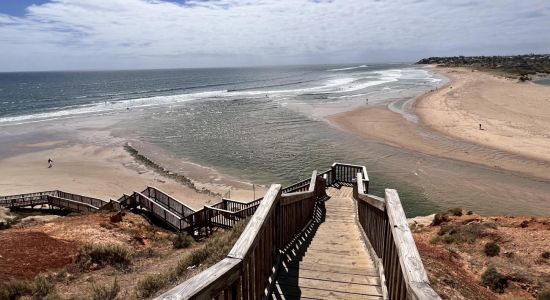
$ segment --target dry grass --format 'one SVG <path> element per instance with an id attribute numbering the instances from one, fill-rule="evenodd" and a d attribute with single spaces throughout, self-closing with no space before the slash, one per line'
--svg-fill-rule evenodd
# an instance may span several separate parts
<path id="1" fill-rule="evenodd" d="M 132 253 L 128 248 L 118 245 L 92 244 L 86 244 L 78 250 L 75 260 L 76 267 L 80 270 L 96 269 L 107 265 L 111 265 L 122 270 L 127 269 L 131 263 L 132 257 Z"/>
<path id="2" fill-rule="evenodd" d="M 189 247 L 193 244 L 193 238 L 185 233 L 180 233 L 175 236 L 172 241 L 173 247 L 176 249 L 188 248 Z"/>
<path id="3" fill-rule="evenodd" d="M 118 295 L 120 292 L 121 288 L 116 278 L 115 278 L 113 282 L 113 284 L 105 286 L 95 286 L 95 284 L 92 288 L 91 299 L 94 300 L 114 300 L 118 299 Z"/>
<path id="4" fill-rule="evenodd" d="M 159 274 L 154 274 L 141 279 L 137 284 L 135 293 L 138 298 L 148 298 L 154 295 L 161 290 L 176 284 L 180 280 L 186 278 L 191 272 L 189 271 L 198 268 L 203 269 L 214 264 L 222 259 L 228 254 L 232 247 L 239 237 L 246 225 L 247 221 L 239 222 L 232 230 L 218 232 L 209 238 L 201 245 L 182 258 L 175 267 Z"/>
<path id="5" fill-rule="evenodd" d="M 12 280 L 5 282 L 0 285 L 0 300 L 7 300 L 18 299 L 24 296 L 30 297 L 33 299 L 57 299 L 58 297 L 55 291 L 55 285 L 51 276 L 43 274 L 41 274 L 34 279 L 34 281 Z"/>

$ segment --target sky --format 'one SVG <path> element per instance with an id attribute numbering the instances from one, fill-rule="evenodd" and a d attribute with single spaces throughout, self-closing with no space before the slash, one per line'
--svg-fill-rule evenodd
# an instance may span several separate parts
<path id="1" fill-rule="evenodd" d="M 152 0 L 0 0 L 0 71 L 85 70 L 216 67 L 303 64 L 370 63 L 381 62 L 413 62 L 423 57 L 459 55 L 503 55 L 533 53 L 550 53 L 550 0 L 467 0 L 463 1 L 445 0 L 216 0 L 207 1 L 187 0 L 174 1 Z"/>

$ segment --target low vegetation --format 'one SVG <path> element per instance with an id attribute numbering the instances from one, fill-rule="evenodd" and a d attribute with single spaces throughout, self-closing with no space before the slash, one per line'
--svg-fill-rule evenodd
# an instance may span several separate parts
<path id="1" fill-rule="evenodd" d="M 501 56 L 476 56 L 432 57 L 423 59 L 417 62 L 417 64 L 436 64 L 448 67 L 469 67 L 484 70 L 497 71 L 517 77 L 522 81 L 530 79 L 529 74 L 543 73 L 550 74 L 550 54 L 529 54 L 527 55 Z"/>
<path id="2" fill-rule="evenodd" d="M 478 223 L 471 223 L 466 225 L 456 224 L 445 224 L 441 225 L 438 236 L 434 238 L 431 242 L 435 244 L 441 242 L 446 244 L 461 243 L 473 243 L 477 239 L 481 237 L 485 237 L 491 235 L 485 231 L 488 227 L 487 225 Z"/>
<path id="3" fill-rule="evenodd" d="M 178 234 L 173 238 L 172 243 L 174 248 L 177 249 L 187 248 L 191 246 L 193 242 L 193 238 L 185 233 L 181 233 L 179 234 Z"/>
<path id="4" fill-rule="evenodd" d="M 55 292 L 55 285 L 49 275 L 40 275 L 35 278 L 35 281 L 15 280 L 15 279 L 5 282 L 0 285 L 0 300 L 5 300 L 18 299 L 22 297 L 29 297 L 33 299 L 58 299 L 57 295 Z"/>
<path id="5" fill-rule="evenodd" d="M 485 244 L 484 251 L 485 255 L 490 256 L 488 257 L 498 256 L 500 253 L 500 248 L 498 244 L 496 242 L 492 241 Z"/>
<path id="6" fill-rule="evenodd" d="M 448 211 L 454 216 L 461 216 L 463 215 L 463 211 L 462 208 L 459 207 L 453 208 Z"/>
<path id="7" fill-rule="evenodd" d="M 508 286 L 508 282 L 507 277 L 500 273 L 493 267 L 489 267 L 482 275 L 481 277 L 483 285 L 489 288 L 493 291 L 499 293 L 503 293 L 507 286 Z"/>
<path id="8" fill-rule="evenodd" d="M 162 273 L 150 275 L 139 281 L 136 288 L 136 295 L 140 298 L 148 298 L 154 295 L 159 291 L 178 282 L 179 280 L 188 276 L 191 270 L 199 269 L 203 269 L 223 259 L 229 252 L 234 244 L 237 240 L 248 222 L 244 221 L 238 223 L 232 230 L 219 232 L 216 233 L 186 255 L 178 262 L 177 266 Z"/>
<path id="9" fill-rule="evenodd" d="M 75 259 L 75 264 L 78 269 L 82 271 L 85 270 L 99 268 L 107 265 L 111 265 L 118 269 L 125 270 L 131 263 L 132 253 L 128 248 L 117 245 L 93 244 L 87 244 L 80 248 L 77 253 Z"/>
<path id="10" fill-rule="evenodd" d="M 539 292 L 537 296 L 537 300 L 550 300 L 550 290 L 544 290 L 540 292 Z"/>
<path id="11" fill-rule="evenodd" d="M 550 257 L 550 251 L 545 251 L 541 253 L 541 257 L 544 259 L 549 259 Z"/>
<path id="12" fill-rule="evenodd" d="M 0 230 L 3 229 L 7 229 L 11 227 L 12 223 L 16 220 L 16 216 L 15 216 L 11 214 L 9 209 L 8 208 L 0 207 Z"/>
<path id="13" fill-rule="evenodd" d="M 120 292 L 121 288 L 116 278 L 115 278 L 113 282 L 113 284 L 105 286 L 98 286 L 94 285 L 92 288 L 91 299 L 94 300 L 114 300 L 118 299 L 118 295 Z"/>

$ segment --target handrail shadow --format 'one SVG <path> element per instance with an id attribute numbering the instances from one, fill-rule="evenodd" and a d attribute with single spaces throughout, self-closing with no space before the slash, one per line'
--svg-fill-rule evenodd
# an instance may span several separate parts
<path id="1" fill-rule="evenodd" d="M 301 291 L 298 282 L 300 269 L 299 268 L 299 263 L 305 255 L 320 225 L 325 221 L 326 213 L 325 202 L 331 198 L 327 196 L 325 198 L 318 201 L 315 208 L 312 221 L 307 228 L 305 228 L 293 244 L 289 246 L 284 255 L 277 276 L 272 294 L 272 299 L 299 299 L 301 296 Z"/>

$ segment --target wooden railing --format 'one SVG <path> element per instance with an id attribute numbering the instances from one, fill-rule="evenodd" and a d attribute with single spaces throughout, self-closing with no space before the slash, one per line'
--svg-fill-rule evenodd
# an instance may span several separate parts
<path id="1" fill-rule="evenodd" d="M 178 200 L 167 194 L 155 187 L 148 186 L 144 191 L 140 192 L 150 198 L 155 200 L 173 212 L 181 217 L 187 216 L 195 212 L 194 210 Z"/>
<path id="2" fill-rule="evenodd" d="M 0 206 L 13 208 L 14 207 L 18 207 L 38 205 L 47 203 L 46 195 L 57 195 L 57 191 L 53 190 L 55 191 L 50 191 L 31 193 L 22 194 L 5 196 L 0 196 Z"/>
<path id="3" fill-rule="evenodd" d="M 6 196 L 0 197 L 0 206 L 13 208 L 18 207 L 33 206 L 47 204 L 54 206 L 79 212 L 90 212 L 95 211 L 107 203 L 103 200 L 60 191 L 58 189 L 53 191 L 49 191 Z"/>
<path id="4" fill-rule="evenodd" d="M 263 197 L 250 202 L 243 202 L 235 200 L 224 198 L 222 198 L 222 206 L 221 208 L 231 211 L 239 211 L 244 209 L 249 208 L 252 206 L 258 206 Z"/>
<path id="5" fill-rule="evenodd" d="M 46 195 L 44 196 L 47 200 L 47 203 L 53 206 L 64 208 L 72 211 L 81 212 L 94 212 L 99 209 L 93 205 L 75 200 L 60 197 L 56 196 Z"/>
<path id="6" fill-rule="evenodd" d="M 70 193 L 65 192 L 57 190 L 55 196 L 77 202 L 88 204 L 98 209 L 102 207 L 108 203 L 109 202 L 100 199 L 89 197 L 71 193 Z"/>
<path id="7" fill-rule="evenodd" d="M 145 209 L 163 221 L 168 225 L 178 231 L 182 230 L 182 218 L 175 213 L 167 209 L 156 201 L 143 194 L 138 192 L 134 192 L 133 196 L 135 200 L 140 207 Z"/>
<path id="8" fill-rule="evenodd" d="M 265 297 L 270 289 L 270 282 L 269 277 L 273 275 L 276 265 L 288 244 L 312 219 L 316 202 L 325 192 L 324 180 L 314 172 L 310 180 L 307 191 L 286 194 L 282 194 L 281 185 L 272 185 L 267 192 L 250 221 L 226 258 L 204 271 L 160 296 L 158 299 L 222 299 L 259 299 Z M 223 213 L 230 213 L 228 209 Z"/>
<path id="9" fill-rule="evenodd" d="M 385 199 L 368 194 L 368 179 L 365 169 L 357 173 L 354 185 L 354 197 L 357 203 L 358 220 L 364 233 L 377 256 L 376 263 L 382 275 L 389 299 L 406 299 L 425 300 L 440 299 L 431 286 L 407 222 L 397 191 L 392 189 L 385 189 Z"/>

